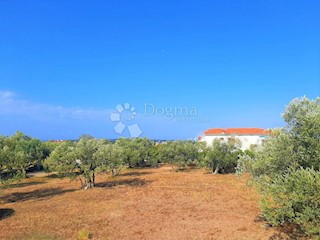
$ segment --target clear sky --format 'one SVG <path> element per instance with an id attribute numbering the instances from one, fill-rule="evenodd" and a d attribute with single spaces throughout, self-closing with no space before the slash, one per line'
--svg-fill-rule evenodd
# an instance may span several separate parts
<path id="1" fill-rule="evenodd" d="M 110 114 L 115 113 L 117 104 L 130 103 L 135 109 L 135 119 L 125 119 L 132 113 L 128 110 L 121 113 L 120 118 L 125 127 L 121 135 L 129 136 L 128 126 L 138 127 L 144 137 L 167 139 L 187 139 L 195 137 L 208 128 L 221 127 L 253 127 L 270 128 L 284 126 L 281 116 L 285 106 L 295 97 L 306 96 L 313 99 L 320 95 L 320 0 L 222 1 L 185 1 L 165 0 L 157 1 L 143 0 L 131 1 L 117 0 L 111 1 L 47 0 L 0 0 L 0 135 L 11 135 L 17 130 L 42 139 L 74 139 L 84 132 L 97 137 L 116 138 L 120 135 L 113 130 L 119 121 L 111 121 Z"/>

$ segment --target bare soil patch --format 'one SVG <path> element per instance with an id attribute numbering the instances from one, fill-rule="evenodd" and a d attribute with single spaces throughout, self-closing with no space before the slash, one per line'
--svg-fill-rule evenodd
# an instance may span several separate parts
<path id="1" fill-rule="evenodd" d="M 41 235 L 45 239 L 76 239 L 81 230 L 90 232 L 92 239 L 223 239 L 269 239 L 276 236 L 280 239 L 287 237 L 271 228 L 267 228 L 265 222 L 259 220 L 258 196 L 253 189 L 247 186 L 247 177 L 241 177 L 234 175 L 214 175 L 208 174 L 203 170 L 194 170 L 186 172 L 172 172 L 170 167 L 164 167 L 157 169 L 126 170 L 119 176 L 114 178 L 104 175 L 97 177 L 97 187 L 89 190 L 80 190 L 79 182 L 42 175 L 32 177 L 14 185 L 0 194 L 0 209 L 11 209 L 15 213 L 0 219 L 0 239 L 41 239 Z"/>

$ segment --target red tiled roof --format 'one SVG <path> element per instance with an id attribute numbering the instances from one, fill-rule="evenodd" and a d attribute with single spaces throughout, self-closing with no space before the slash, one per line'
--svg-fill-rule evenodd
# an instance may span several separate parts
<path id="1" fill-rule="evenodd" d="M 226 129 L 216 128 L 212 128 L 214 129 L 209 129 L 203 133 L 206 135 L 221 135 L 225 134 L 230 135 L 234 134 L 237 135 L 266 135 L 270 134 L 270 130 L 267 130 L 259 128 L 230 128 Z"/>

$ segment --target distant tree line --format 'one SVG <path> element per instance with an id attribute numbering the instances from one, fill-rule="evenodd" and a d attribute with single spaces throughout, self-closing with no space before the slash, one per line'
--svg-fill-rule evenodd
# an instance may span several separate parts
<path id="1" fill-rule="evenodd" d="M 28 170 L 36 168 L 36 169 L 43 168 L 47 171 L 54 172 L 58 172 L 60 176 L 66 176 L 80 180 L 83 189 L 94 187 L 96 175 L 103 173 L 109 173 L 113 176 L 118 175 L 123 168 L 132 168 L 155 167 L 166 163 L 172 166 L 173 171 L 181 171 L 187 168 L 195 168 L 203 167 L 211 169 L 213 174 L 222 173 L 230 173 L 235 172 L 239 155 L 243 154 L 237 142 L 228 142 L 214 141 L 211 147 L 207 147 L 205 143 L 190 141 L 171 141 L 160 143 L 144 138 L 137 138 L 133 139 L 121 138 L 113 142 L 103 139 L 98 139 L 94 138 L 89 135 L 82 135 L 77 141 L 47 142 L 43 142 L 25 135 L 20 132 L 18 132 L 10 137 L 0 137 L 0 180 L 2 184 L 13 179 L 25 178 Z"/>

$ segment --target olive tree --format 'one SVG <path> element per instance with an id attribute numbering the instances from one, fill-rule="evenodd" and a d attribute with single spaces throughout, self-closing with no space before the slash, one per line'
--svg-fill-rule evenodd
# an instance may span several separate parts
<path id="1" fill-rule="evenodd" d="M 139 167 L 154 166 L 156 163 L 154 157 L 153 159 L 154 142 L 146 138 L 137 138 L 131 139 L 125 138 L 121 138 L 116 141 L 115 145 L 123 149 L 124 159 L 125 162 L 130 168 Z"/>
<path id="2" fill-rule="evenodd" d="M 269 139 L 261 148 L 257 150 L 252 158 L 248 157 L 242 159 L 243 166 L 253 175 L 258 188 L 262 194 L 262 214 L 271 225 L 297 224 L 306 234 L 319 236 L 320 232 L 320 203 L 319 199 L 320 187 L 320 115 L 320 99 L 310 100 L 305 97 L 298 99 L 294 99 L 286 108 L 283 114 L 283 117 L 287 124 L 284 128 L 273 130 Z"/>
<path id="3" fill-rule="evenodd" d="M 205 156 L 203 160 L 204 164 L 208 167 L 212 169 L 212 173 L 214 174 L 221 173 L 231 173 L 235 172 L 239 155 L 243 154 L 242 153 L 242 152 L 239 148 L 237 141 L 225 141 L 217 139 L 213 141 L 211 146 L 208 146 L 205 150 Z"/>
<path id="4" fill-rule="evenodd" d="M 104 169 L 111 172 L 112 176 L 116 176 L 119 174 L 123 167 L 126 157 L 125 153 L 123 148 L 116 144 L 105 144 L 100 146 L 100 147 L 94 155 L 94 158 L 104 166 Z"/>
<path id="5" fill-rule="evenodd" d="M 200 153 L 200 144 L 192 141 L 172 141 L 170 142 L 162 143 L 156 147 L 156 153 L 155 155 L 159 162 L 168 163 L 170 163 L 172 167 L 175 171 L 181 170 L 191 165 L 195 165 L 199 159 Z"/>
<path id="6" fill-rule="evenodd" d="M 313 167 L 318 171 L 320 168 L 320 102 L 320 97 L 314 100 L 310 100 L 305 97 L 299 98 L 301 99 L 296 98 L 286 107 L 285 111 L 282 115 L 287 124 L 284 130 L 288 133 L 294 153 L 294 157 L 298 160 L 298 164 L 303 167 Z"/>
<path id="7" fill-rule="evenodd" d="M 320 171 L 320 97 L 313 101 L 304 97 L 299 99 L 294 99 L 286 108 L 283 117 L 287 124 L 284 128 L 272 130 L 270 138 L 265 143 L 262 148 L 259 149 L 255 152 L 254 161 L 250 161 L 251 165 L 249 168 L 252 175 L 256 177 L 263 176 L 270 176 L 285 173 L 291 168 L 297 169 L 301 167 L 306 168 L 313 168 Z"/>
<path id="8" fill-rule="evenodd" d="M 320 172 L 310 168 L 303 169 L 302 167 L 298 169 L 290 168 L 286 173 L 275 175 L 271 178 L 265 179 L 259 182 L 259 189 L 262 194 L 262 200 L 261 204 L 262 208 L 262 214 L 272 226 L 291 224 L 299 225 L 302 230 L 308 235 L 320 236 Z"/>
<path id="9" fill-rule="evenodd" d="M 8 169 L 8 158 L 6 156 L 4 148 L 4 137 L 2 136 L 0 136 L 0 185 L 4 184 L 5 180 L 7 180 L 8 176 L 10 173 Z"/>
<path id="10" fill-rule="evenodd" d="M 26 177 L 26 172 L 29 168 L 34 166 L 41 162 L 46 156 L 46 150 L 44 146 L 40 140 L 27 136 L 21 132 L 16 132 L 13 136 L 9 137 L 5 137 L 3 141 L 2 153 L 2 157 L 6 159 L 7 164 L 6 165 L 6 169 L 16 173 L 21 177 Z"/>
<path id="11" fill-rule="evenodd" d="M 56 171 L 63 174 L 67 175 L 73 178 L 78 177 L 81 182 L 81 187 L 84 189 L 92 188 L 95 184 L 95 177 L 97 172 L 103 168 L 103 161 L 96 157 L 96 153 L 101 145 L 106 143 L 104 141 L 93 139 L 88 140 L 86 139 L 81 139 L 76 142 L 72 142 L 68 141 L 61 143 L 51 154 L 45 161 L 45 166 L 49 168 L 52 171 Z"/>

